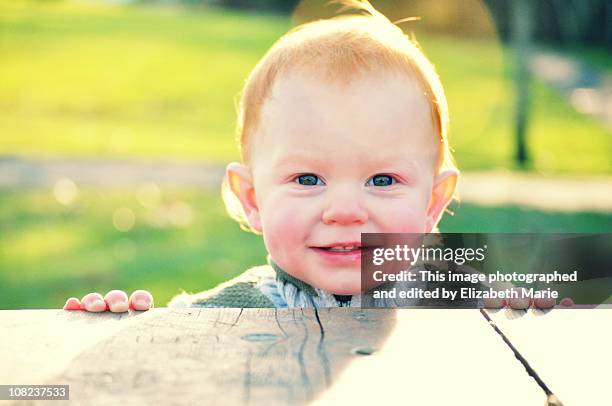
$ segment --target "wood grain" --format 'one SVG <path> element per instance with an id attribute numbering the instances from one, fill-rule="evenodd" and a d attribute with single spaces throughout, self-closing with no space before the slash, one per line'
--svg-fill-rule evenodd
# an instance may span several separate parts
<path id="1" fill-rule="evenodd" d="M 612 308 L 600 309 L 558 309 L 545 313 L 541 311 L 505 311 L 496 313 L 491 316 L 493 320 L 517 349 L 522 354 L 544 382 L 561 400 L 566 405 L 612 405 L 612 396 L 610 392 L 610 380 L 612 364 Z"/>
<path id="2" fill-rule="evenodd" d="M 23 384 L 70 384 L 70 404 L 80 405 L 153 404 L 323 404 L 384 402 L 423 405 L 456 404 L 485 405 L 543 405 L 545 397 L 543 392 L 477 310 L 347 309 L 176 309 L 158 308 L 147 312 L 118 315 L 50 310 L 22 311 L 0 311 L 0 356 L 3 361 L 0 371 L 0 383 Z M 18 401 L 18 405 L 43 403 Z"/>

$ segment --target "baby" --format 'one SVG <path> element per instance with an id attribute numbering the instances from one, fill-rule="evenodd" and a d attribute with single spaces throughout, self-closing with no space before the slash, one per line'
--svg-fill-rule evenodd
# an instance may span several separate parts
<path id="1" fill-rule="evenodd" d="M 366 1 L 344 1 L 363 13 L 303 24 L 284 35 L 266 54 L 250 74 L 243 90 L 238 120 L 242 162 L 228 164 L 223 187 L 223 197 L 229 212 L 243 227 L 263 236 L 268 253 L 268 265 L 253 268 L 212 290 L 191 295 L 184 293 L 172 299 L 168 307 L 320 307 L 359 306 L 361 297 L 361 233 L 434 233 L 437 224 L 454 194 L 458 176 L 447 141 L 448 111 L 443 88 L 434 68 L 414 42 Z M 98 293 L 90 293 L 81 299 L 69 298 L 64 308 L 70 310 L 109 311 L 146 310 L 153 306 L 153 299 L 149 292 L 138 290 L 128 299 L 125 291 L 113 290 L 103 297 Z"/>

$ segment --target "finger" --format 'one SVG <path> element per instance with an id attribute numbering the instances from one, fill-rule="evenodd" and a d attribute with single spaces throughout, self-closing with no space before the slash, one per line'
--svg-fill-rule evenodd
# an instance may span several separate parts
<path id="1" fill-rule="evenodd" d="M 548 309 L 554 307 L 556 304 L 556 299 L 554 298 L 538 298 L 533 301 L 535 307 L 541 309 Z"/>
<path id="2" fill-rule="evenodd" d="M 84 306 L 81 303 L 78 298 L 72 297 L 68 299 L 67 300 L 63 308 L 65 310 L 84 310 Z"/>
<path id="3" fill-rule="evenodd" d="M 560 301 L 560 305 L 565 307 L 569 307 L 574 306 L 575 303 L 574 302 L 571 298 L 565 298 Z"/>
<path id="4" fill-rule="evenodd" d="M 116 313 L 123 312 L 128 312 L 128 299 L 127 295 L 124 291 L 118 290 L 111 290 L 105 295 L 104 300 L 107 305 L 109 310 Z"/>
<path id="5" fill-rule="evenodd" d="M 508 304 L 510 308 L 518 310 L 527 309 L 529 308 L 531 304 L 531 300 L 528 298 L 512 298 L 508 300 Z"/>
<path id="6" fill-rule="evenodd" d="M 498 309 L 502 308 L 506 305 L 506 301 L 505 299 L 493 298 L 489 298 L 484 300 L 484 307 L 488 309 Z"/>
<path id="7" fill-rule="evenodd" d="M 84 296 L 81 300 L 81 302 L 86 310 L 92 312 L 102 312 L 107 310 L 107 306 L 105 301 L 100 293 L 94 292 L 95 293 L 90 293 Z"/>
<path id="8" fill-rule="evenodd" d="M 136 290 L 131 294 L 129 301 L 129 307 L 135 310 L 144 311 L 154 307 L 153 297 L 150 292 L 143 290 Z"/>

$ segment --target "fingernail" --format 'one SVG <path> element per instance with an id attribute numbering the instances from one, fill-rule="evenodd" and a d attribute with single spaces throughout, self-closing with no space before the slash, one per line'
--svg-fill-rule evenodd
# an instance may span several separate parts
<path id="1" fill-rule="evenodd" d="M 74 301 L 72 300 L 74 299 L 71 298 L 67 299 L 63 307 L 64 310 L 71 310 L 73 306 L 70 304 Z"/>
<path id="2" fill-rule="evenodd" d="M 118 302 L 113 302 L 109 303 L 109 308 L 111 312 L 124 312 L 128 310 L 128 306 L 127 302 L 123 301 L 116 301 Z"/>
<path id="3" fill-rule="evenodd" d="M 530 300 L 526 299 L 514 299 L 516 300 L 509 305 L 516 310 L 522 310 L 526 309 L 530 307 Z"/>
<path id="4" fill-rule="evenodd" d="M 148 300 L 143 299 L 139 300 L 135 300 L 134 303 L 134 307 L 138 309 L 142 309 L 149 308 L 150 306 L 150 301 Z"/>
<path id="5" fill-rule="evenodd" d="M 106 309 L 106 303 L 102 300 L 98 299 L 94 299 L 87 307 L 92 310 L 97 311 L 101 311 Z"/>

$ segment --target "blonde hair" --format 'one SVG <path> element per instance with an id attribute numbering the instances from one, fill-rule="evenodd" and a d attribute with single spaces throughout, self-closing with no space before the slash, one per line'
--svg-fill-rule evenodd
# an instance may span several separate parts
<path id="1" fill-rule="evenodd" d="M 439 134 L 440 145 L 436 169 L 456 168 L 447 140 L 448 122 L 448 106 L 442 85 L 434 67 L 420 49 L 416 41 L 405 35 L 400 28 L 379 12 L 366 0 L 340 0 L 344 7 L 340 10 L 355 9 L 361 14 L 342 15 L 330 19 L 314 21 L 295 27 L 279 39 L 267 52 L 251 72 L 246 81 L 238 108 L 237 133 L 241 159 L 246 165 L 250 162 L 251 140 L 259 122 L 261 110 L 276 80 L 291 69 L 299 68 L 315 68 L 330 80 L 346 80 L 359 71 L 371 71 L 379 68 L 402 72 L 417 80 L 429 102 L 435 131 Z M 257 232 L 250 227 L 238 198 L 234 195 L 225 178 L 221 194 L 228 212 L 245 230 Z"/>

